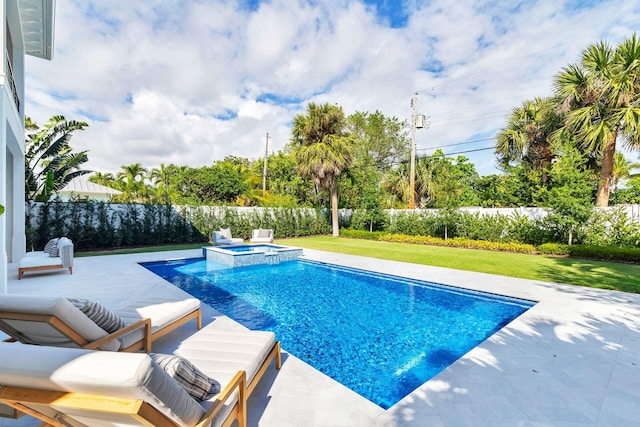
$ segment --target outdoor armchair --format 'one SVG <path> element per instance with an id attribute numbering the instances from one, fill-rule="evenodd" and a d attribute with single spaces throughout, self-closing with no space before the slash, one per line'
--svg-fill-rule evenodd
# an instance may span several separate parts
<path id="1" fill-rule="evenodd" d="M 52 239 L 45 247 L 45 251 L 39 251 L 29 252 L 19 261 L 18 279 L 20 280 L 25 272 L 30 271 L 38 271 L 65 268 L 69 268 L 69 273 L 72 274 L 74 251 L 74 246 L 71 240 L 65 237 L 57 239 Z"/>
<path id="2" fill-rule="evenodd" d="M 252 236 L 250 240 L 251 243 L 272 243 L 274 239 L 274 233 L 273 229 L 253 229 Z"/>

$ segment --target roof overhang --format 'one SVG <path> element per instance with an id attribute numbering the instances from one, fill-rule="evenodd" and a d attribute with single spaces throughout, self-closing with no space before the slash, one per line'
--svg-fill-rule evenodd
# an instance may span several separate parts
<path id="1" fill-rule="evenodd" d="M 24 43 L 25 54 L 36 57 L 51 60 L 53 55 L 55 0 L 18 0 L 18 5 Z"/>

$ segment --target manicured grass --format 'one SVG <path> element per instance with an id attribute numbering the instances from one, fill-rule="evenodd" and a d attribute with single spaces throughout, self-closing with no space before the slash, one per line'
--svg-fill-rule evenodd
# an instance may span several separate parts
<path id="1" fill-rule="evenodd" d="M 208 244 L 205 243 L 199 243 L 195 244 L 187 244 L 165 245 L 138 247 L 130 247 L 118 249 L 106 250 L 98 250 L 92 251 L 76 252 L 73 256 L 80 257 L 107 255 L 129 254 L 138 253 L 143 253 L 163 251 L 198 249 Z"/>
<path id="2" fill-rule="evenodd" d="M 298 247 L 384 259 L 494 274 L 522 278 L 629 292 L 640 293 L 640 265 L 635 265 L 566 258 L 487 251 L 376 241 L 325 236 L 284 239 L 280 243 Z"/>

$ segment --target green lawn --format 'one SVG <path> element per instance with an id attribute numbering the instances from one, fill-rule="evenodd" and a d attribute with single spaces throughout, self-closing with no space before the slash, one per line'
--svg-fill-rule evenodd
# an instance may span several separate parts
<path id="1" fill-rule="evenodd" d="M 185 244 L 165 245 L 138 247 L 130 247 L 118 249 L 76 252 L 73 256 L 79 257 L 83 257 L 103 255 L 116 255 L 121 254 L 144 253 L 163 251 L 197 249 L 207 245 L 206 243 L 201 243 L 197 244 Z"/>
<path id="2" fill-rule="evenodd" d="M 636 293 L 640 293 L 640 266 L 636 265 L 576 259 L 465 249 L 375 241 L 325 236 L 284 239 L 279 243 L 293 246 L 398 261 L 495 274 L 521 278 L 546 281 Z"/>
<path id="3" fill-rule="evenodd" d="M 538 280 L 629 292 L 640 293 L 640 265 L 635 265 L 566 258 L 453 248 L 402 243 L 385 242 L 325 236 L 282 239 L 278 243 L 300 247 L 398 261 L 495 274 L 528 279 Z M 122 254 L 201 248 L 205 244 L 191 244 L 187 245 L 169 245 L 76 253 L 77 257 L 99 255 Z"/>

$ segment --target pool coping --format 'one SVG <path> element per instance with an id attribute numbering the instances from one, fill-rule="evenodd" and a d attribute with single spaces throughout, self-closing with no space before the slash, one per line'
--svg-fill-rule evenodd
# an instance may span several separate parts
<path id="1" fill-rule="evenodd" d="M 385 426 L 460 425 L 487 426 L 535 423 L 543 425 L 634 425 L 640 392 L 632 378 L 638 378 L 640 359 L 640 295 L 632 294 L 390 261 L 304 249 L 304 258 L 523 299 L 537 301 L 536 305 L 432 379 L 386 411 L 322 374 L 293 356 L 286 354 L 282 369 L 277 373 L 272 369 L 259 385 L 248 404 L 249 425 L 274 426 L 333 426 L 374 425 Z M 49 293 L 99 298 L 115 308 L 120 304 L 119 295 L 139 292 L 174 293 L 179 290 L 137 264 L 139 262 L 199 256 L 199 250 L 127 255 L 116 255 L 76 259 L 72 277 L 68 273 L 32 274 L 17 281 L 17 263 L 9 264 L 9 293 Z M 157 351 L 171 351 L 184 336 L 194 332 L 193 326 L 187 325 L 159 342 Z M 205 321 L 212 321 L 222 327 L 243 328 L 207 305 L 205 309 Z M 0 420 L 0 426 L 30 426 L 24 417 L 17 421 Z"/>

